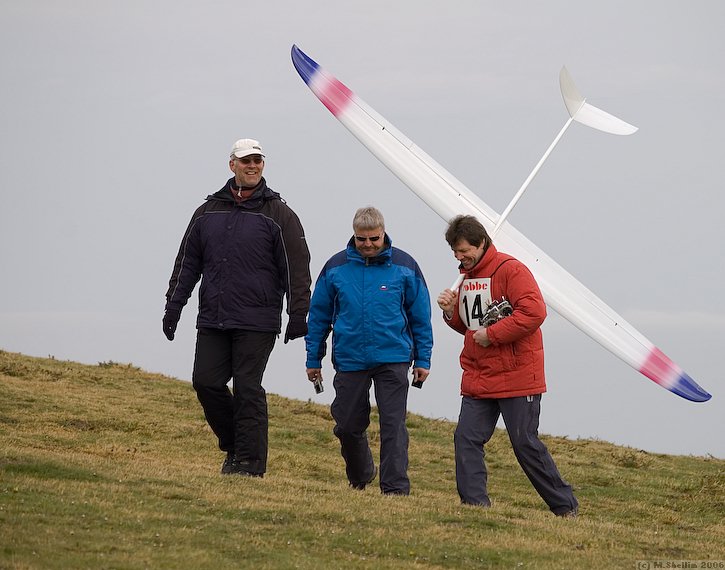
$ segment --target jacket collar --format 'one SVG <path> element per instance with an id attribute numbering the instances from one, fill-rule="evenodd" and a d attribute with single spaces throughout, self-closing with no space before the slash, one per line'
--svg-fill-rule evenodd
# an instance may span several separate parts
<path id="1" fill-rule="evenodd" d="M 491 266 L 495 259 L 498 253 L 493 243 L 490 243 L 484 254 L 475 266 L 466 272 L 459 264 L 459 269 L 467 276 L 485 274 L 485 272 L 492 269 Z"/>
<path id="2" fill-rule="evenodd" d="M 267 186 L 266 181 L 263 176 L 259 183 L 255 188 L 251 196 L 246 200 L 238 204 L 245 208 L 256 208 L 266 201 L 276 199 L 281 199 L 280 195 Z M 211 195 L 207 196 L 207 200 L 217 200 L 235 202 L 231 194 L 234 182 L 234 177 L 231 177 L 219 191 Z"/>

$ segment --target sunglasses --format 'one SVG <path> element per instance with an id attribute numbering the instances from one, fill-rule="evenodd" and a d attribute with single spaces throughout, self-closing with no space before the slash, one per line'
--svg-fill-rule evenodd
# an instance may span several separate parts
<path id="1" fill-rule="evenodd" d="M 381 235 L 369 237 L 359 236 L 356 235 L 355 238 L 359 243 L 363 243 L 367 240 L 368 240 L 373 243 L 375 243 L 379 241 L 382 237 Z"/>
<path id="2" fill-rule="evenodd" d="M 263 162 L 263 158 L 261 157 L 244 157 L 242 158 L 236 158 L 236 160 L 240 161 L 242 164 L 247 165 L 251 164 L 252 162 L 257 165 L 261 164 Z"/>

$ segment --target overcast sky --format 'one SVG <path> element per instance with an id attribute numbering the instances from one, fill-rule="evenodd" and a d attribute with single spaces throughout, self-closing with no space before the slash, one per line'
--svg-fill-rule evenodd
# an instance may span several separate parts
<path id="1" fill-rule="evenodd" d="M 181 237 L 194 209 L 231 176 L 227 163 L 231 143 L 244 136 L 260 140 L 267 154 L 265 177 L 301 217 L 312 253 L 312 278 L 350 236 L 353 211 L 368 204 L 381 208 L 393 243 L 416 257 L 434 298 L 455 277 L 456 263 L 443 237 L 445 224 L 344 129 L 305 86 L 289 61 L 293 42 L 344 83 L 495 209 L 501 212 L 567 120 L 557 78 L 564 64 L 587 101 L 639 127 L 637 134 L 623 138 L 572 125 L 508 220 L 638 329 L 714 396 L 708 403 L 691 403 L 652 383 L 551 311 L 544 327 L 548 391 L 543 401 L 540 432 L 572 438 L 595 438 L 654 452 L 725 457 L 725 396 L 722 357 L 725 328 L 722 161 L 725 120 L 725 3 L 711 1 L 499 2 L 473 0 L 446 3 L 416 0 L 352 2 L 283 0 L 260 3 L 220 1 L 1 0 L 0 5 L 0 269 L 0 349 L 94 364 L 111 360 L 190 380 L 195 340 L 196 291 L 184 312 L 173 344 L 160 332 L 164 296 Z M 435 311 L 432 373 L 422 391 L 410 390 L 409 410 L 430 417 L 456 420 L 460 401 L 458 356 L 463 339 L 439 321 Z M 332 402 L 332 386 L 317 397 L 304 374 L 304 342 L 276 345 L 264 380 L 268 392 L 324 403 Z M 332 379 L 329 359 L 323 373 Z"/>

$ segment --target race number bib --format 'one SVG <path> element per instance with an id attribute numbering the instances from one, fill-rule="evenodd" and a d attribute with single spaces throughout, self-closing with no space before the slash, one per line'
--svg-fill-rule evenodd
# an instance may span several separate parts
<path id="1" fill-rule="evenodd" d="M 474 279 L 465 279 L 462 284 L 459 290 L 459 314 L 463 322 L 469 330 L 478 330 L 483 328 L 482 319 L 487 308 L 492 302 L 490 287 L 491 283 L 491 278 L 476 278 Z"/>

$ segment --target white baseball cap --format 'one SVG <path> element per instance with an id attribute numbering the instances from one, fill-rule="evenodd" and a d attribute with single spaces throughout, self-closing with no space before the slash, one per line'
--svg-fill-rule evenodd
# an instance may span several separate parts
<path id="1" fill-rule="evenodd" d="M 258 140 L 251 139 L 239 139 L 233 145 L 230 156 L 240 158 L 252 155 L 261 155 L 264 159 L 265 155 Z"/>

